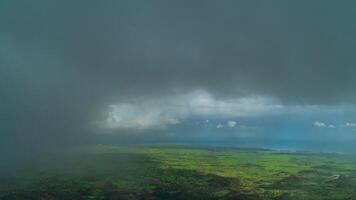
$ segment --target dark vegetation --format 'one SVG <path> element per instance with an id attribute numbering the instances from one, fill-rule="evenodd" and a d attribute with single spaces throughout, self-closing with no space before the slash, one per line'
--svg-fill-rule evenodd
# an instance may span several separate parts
<path id="1" fill-rule="evenodd" d="M 8 200 L 17 199 L 35 200 L 39 199 L 54 200 L 60 199 L 67 200 L 93 199 L 98 200 L 131 199 L 205 199 L 239 199 L 243 200 L 266 199 L 282 200 L 287 199 L 308 199 L 312 200 L 323 199 L 337 200 L 338 199 L 356 199 L 356 162 L 352 155 L 297 153 L 282 153 L 274 151 L 260 149 L 206 148 L 171 146 L 99 146 L 70 150 L 46 157 L 39 158 L 22 166 L 21 169 L 11 170 L 1 175 L 1 184 L 0 199 Z"/>

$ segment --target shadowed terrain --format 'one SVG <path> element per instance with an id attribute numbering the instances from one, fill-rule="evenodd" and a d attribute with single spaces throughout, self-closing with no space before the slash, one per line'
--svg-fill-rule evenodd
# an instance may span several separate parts
<path id="1" fill-rule="evenodd" d="M 352 199 L 356 197 L 356 159 L 351 155 L 299 152 L 284 152 L 261 149 L 247 149 L 216 147 L 179 146 L 169 145 L 165 146 L 143 145 L 118 146 L 99 145 L 76 149 L 72 149 L 58 153 L 54 156 L 40 158 L 27 163 L 13 173 L 8 172 L 1 183 L 1 199 L 162 199 L 312 199 Z"/>

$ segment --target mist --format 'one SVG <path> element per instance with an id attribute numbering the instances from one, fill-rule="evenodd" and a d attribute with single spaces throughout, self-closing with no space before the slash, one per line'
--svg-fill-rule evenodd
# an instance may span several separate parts
<path id="1" fill-rule="evenodd" d="M 353 54 L 356 50 L 355 2 L 351 1 L 258 1 L 54 1 L 5 1 L 0 2 L 0 146 L 1 156 L 9 162 L 24 161 L 42 153 L 76 146 L 96 144 L 119 144 L 170 143 L 203 144 L 328 151 L 355 152 L 356 127 L 355 90 L 356 59 Z"/>

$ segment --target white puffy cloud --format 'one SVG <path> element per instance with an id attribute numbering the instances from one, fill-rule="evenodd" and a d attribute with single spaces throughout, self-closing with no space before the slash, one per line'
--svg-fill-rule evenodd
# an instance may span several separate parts
<path id="1" fill-rule="evenodd" d="M 317 121 L 315 121 L 314 124 L 315 127 L 324 128 L 335 128 L 337 127 L 333 124 L 327 124 L 323 122 Z"/>
<path id="2" fill-rule="evenodd" d="M 174 116 L 167 113 L 163 112 L 159 109 L 150 108 L 146 106 L 140 106 L 132 104 L 128 104 L 122 103 L 124 104 L 112 105 L 110 106 L 110 110 L 107 118 L 104 122 L 103 126 L 106 128 L 139 128 L 137 129 L 154 127 L 159 128 L 164 127 L 167 125 L 172 125 L 177 124 L 180 122 L 178 118 Z"/>
<path id="3" fill-rule="evenodd" d="M 227 126 L 231 128 L 235 127 L 237 123 L 237 122 L 229 120 L 227 123 Z"/>
<path id="4" fill-rule="evenodd" d="M 314 122 L 314 126 L 319 127 L 326 127 L 326 124 L 322 122 L 316 121 Z"/>
<path id="5" fill-rule="evenodd" d="M 142 98 L 132 99 L 128 102 L 121 102 L 109 106 L 105 120 L 99 122 L 101 128 L 117 128 L 150 129 L 165 128 L 171 125 L 176 125 L 189 118 L 214 119 L 223 119 L 262 116 L 267 116 L 294 112 L 312 112 L 309 110 L 318 110 L 314 107 L 307 108 L 299 106 L 286 106 L 279 104 L 276 100 L 266 97 L 256 96 L 237 98 L 217 98 L 206 91 L 202 90 L 196 90 L 191 92 L 166 96 L 158 98 Z M 226 126 L 231 128 L 236 126 L 236 121 L 228 121 Z M 314 122 L 315 126 L 321 127 L 326 125 L 320 122 Z M 205 120 L 206 124 L 210 120 Z"/>
<path id="6" fill-rule="evenodd" d="M 132 99 L 127 102 L 121 102 L 110 105 L 106 111 L 106 117 L 97 123 L 101 128 L 122 129 L 159 129 L 166 128 L 170 126 L 176 125 L 188 119 L 202 119 L 201 123 L 206 124 L 211 123 L 210 119 L 221 119 L 219 120 L 235 119 L 247 117 L 259 117 L 264 116 L 268 117 L 273 115 L 307 113 L 318 113 L 322 110 L 326 113 L 333 113 L 335 108 L 331 107 L 305 106 L 280 105 L 276 100 L 266 97 L 256 96 L 237 98 L 218 98 L 203 90 L 196 90 L 191 92 L 171 95 L 158 98 L 142 98 Z M 314 121 L 313 126 L 320 128 L 338 128 L 333 124 L 329 124 L 319 121 Z M 217 124 L 217 128 L 227 127 L 232 128 L 237 126 L 237 121 L 229 120 L 224 124 Z M 356 123 L 347 122 L 339 127 L 356 127 Z"/>
<path id="7" fill-rule="evenodd" d="M 356 123 L 347 122 L 346 124 L 345 122 L 345 127 L 356 127 Z"/>
<path id="8" fill-rule="evenodd" d="M 215 127 L 218 128 L 223 128 L 224 126 L 220 123 Z"/>

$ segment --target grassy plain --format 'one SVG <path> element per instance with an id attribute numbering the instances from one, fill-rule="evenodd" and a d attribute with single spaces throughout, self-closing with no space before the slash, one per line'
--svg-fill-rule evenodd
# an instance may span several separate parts
<path id="1" fill-rule="evenodd" d="M 90 199 L 94 200 L 115 199 L 233 199 L 272 199 L 277 200 L 288 199 L 327 200 L 356 199 L 356 157 L 352 155 L 328 154 L 301 152 L 286 152 L 258 149 L 246 149 L 214 147 L 180 146 L 169 145 L 163 146 L 147 145 L 114 146 L 104 145 L 99 145 L 82 148 L 73 149 L 29 162 L 20 169 L 2 175 L 0 199 L 47 199 Z"/>

